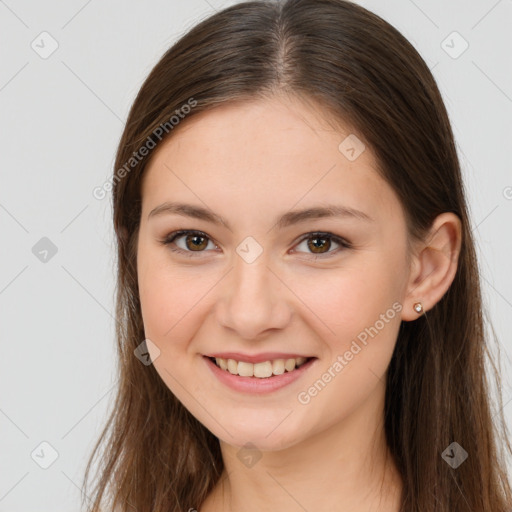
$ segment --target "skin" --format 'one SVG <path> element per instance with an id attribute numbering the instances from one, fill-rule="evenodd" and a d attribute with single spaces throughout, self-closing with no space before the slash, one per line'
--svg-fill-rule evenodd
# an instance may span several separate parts
<path id="1" fill-rule="evenodd" d="M 352 162 L 337 147 L 353 130 L 331 126 L 312 102 L 284 95 L 269 99 L 225 105 L 187 119 L 153 154 L 142 184 L 142 210 L 138 244 L 137 268 L 145 336 L 151 340 L 150 353 L 159 375 L 184 406 L 220 440 L 225 470 L 218 485 L 199 508 L 200 512 L 235 510 L 254 511 L 398 511 L 402 482 L 387 449 L 383 429 L 385 378 L 401 322 L 419 318 L 412 305 L 420 300 L 426 312 L 440 300 L 455 277 L 461 240 L 460 220 L 452 212 L 437 216 L 424 243 L 414 243 L 409 254 L 404 212 L 392 188 L 376 173 L 376 161 L 369 146 Z M 248 353 L 277 351 L 315 356 L 318 360 L 300 379 L 279 390 L 260 397 L 231 390 L 210 373 L 202 355 L 227 350 Z M 349 217 L 312 219 L 279 229 L 274 220 L 285 212 L 329 203 L 353 207 L 374 218 L 371 222 Z M 364 329 L 375 325 L 383 313 L 388 320 L 349 362 L 306 405 L 298 400 L 350 347 Z M 175 214 L 147 215 L 165 201 L 178 201 L 208 208 L 228 221 L 231 228 Z M 194 255 L 190 258 L 171 251 L 171 246 L 160 243 L 172 232 L 181 229 L 199 230 L 207 235 L 199 252 L 183 235 L 173 245 Z M 247 236 L 253 237 L 264 251 L 250 265 L 235 250 Z M 344 248 L 328 237 L 317 255 L 307 234 L 317 231 L 332 233 L 350 242 L 352 248 Z M 250 442 L 258 461 L 250 466 L 238 457 L 241 447 Z"/>

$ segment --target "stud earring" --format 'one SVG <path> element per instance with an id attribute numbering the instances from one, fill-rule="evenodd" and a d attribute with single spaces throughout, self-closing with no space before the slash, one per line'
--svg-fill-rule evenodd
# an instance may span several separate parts
<path id="1" fill-rule="evenodd" d="M 421 303 L 422 302 L 418 302 L 414 304 L 413 307 L 416 312 L 421 314 L 423 311 L 423 307 Z"/>

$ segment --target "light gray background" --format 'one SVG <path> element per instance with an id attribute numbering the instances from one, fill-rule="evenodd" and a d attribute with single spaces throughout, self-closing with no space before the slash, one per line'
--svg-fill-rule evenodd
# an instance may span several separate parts
<path id="1" fill-rule="evenodd" d="M 214 11 L 234 3 L 217 0 L 157 1 L 148 3 L 131 0 L 47 2 L 0 0 L 0 93 L 1 159 L 0 218 L 2 230 L 0 277 L 1 348 L 0 365 L 0 511 L 71 511 L 79 509 L 81 480 L 87 458 L 103 424 L 115 383 L 114 320 L 114 260 L 110 197 L 97 201 L 91 192 L 111 177 L 115 151 L 129 108 L 145 76 L 168 47 L 191 26 Z M 510 270 L 512 209 L 511 137 L 512 133 L 511 0 L 434 0 L 359 0 L 360 4 L 388 20 L 415 45 L 434 73 L 449 111 L 464 171 L 483 278 L 485 302 L 502 347 L 503 372 L 510 375 L 512 346 L 509 320 L 512 314 L 512 274 Z M 57 253 L 43 262 L 32 252 L 35 245 L 45 236 L 57 247 Z M 504 397 L 508 423 L 512 424 L 512 390 L 507 376 Z M 448 55 L 461 50 L 463 41 L 451 33 L 456 30 L 470 46 L 458 58 Z M 45 59 L 39 53 L 50 51 L 52 40 L 41 32 L 47 31 L 58 44 L 58 49 Z M 59 456 L 47 470 L 38 465 L 51 462 L 52 449 L 41 443 L 48 442 Z"/>

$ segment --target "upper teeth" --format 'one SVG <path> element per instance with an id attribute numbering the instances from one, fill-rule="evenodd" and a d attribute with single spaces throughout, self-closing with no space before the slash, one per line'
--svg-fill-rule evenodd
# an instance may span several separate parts
<path id="1" fill-rule="evenodd" d="M 229 371 L 231 374 L 246 377 L 253 377 L 264 378 L 269 377 L 272 375 L 281 375 L 286 371 L 290 372 L 303 364 L 308 360 L 304 357 L 297 357 L 299 358 L 279 359 L 252 364 L 248 362 L 238 361 L 231 359 L 215 358 L 216 363 L 221 369 Z"/>

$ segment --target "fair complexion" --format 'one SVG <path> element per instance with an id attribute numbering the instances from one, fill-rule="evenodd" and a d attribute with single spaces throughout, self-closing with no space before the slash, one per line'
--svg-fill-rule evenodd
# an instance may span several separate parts
<path id="1" fill-rule="evenodd" d="M 219 438 L 225 467 L 222 478 L 204 504 L 196 504 L 200 512 L 233 511 L 325 512 L 334 510 L 398 512 L 402 484 L 385 442 L 383 423 L 386 374 L 401 322 L 419 318 L 412 305 L 420 300 L 426 312 L 440 300 L 455 277 L 461 235 L 459 218 L 449 212 L 436 217 L 425 243 L 414 243 L 408 254 L 406 222 L 400 202 L 390 186 L 376 173 L 376 159 L 368 147 L 352 162 L 337 147 L 353 130 L 331 126 L 312 103 L 282 96 L 271 99 L 225 105 L 185 120 L 158 149 L 147 166 L 142 186 L 142 209 L 137 251 L 137 269 L 145 334 L 159 351 L 149 348 L 155 369 L 172 392 L 195 417 Z M 250 354 L 281 352 L 316 358 L 308 369 L 295 381 L 271 393 L 255 394 L 231 389 L 213 374 L 204 355 L 226 351 Z M 354 209 L 365 214 L 310 218 L 286 225 L 276 222 L 285 213 L 331 205 Z M 150 213 L 167 202 L 191 204 L 223 219 L 227 225 L 159 209 L 159 213 Z M 369 328 L 375 329 L 355 355 L 345 356 Z M 250 264 L 237 249 L 253 251 L 258 247 L 263 251 Z M 330 370 L 331 380 L 318 391 L 307 391 Z M 177 230 L 192 230 L 168 244 L 161 243 Z M 253 459 L 242 458 L 245 443 L 251 443 Z M 340 355 L 344 362 L 341 372 L 332 369 Z M 350 244 L 347 248 L 335 239 L 336 235 Z"/>

